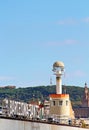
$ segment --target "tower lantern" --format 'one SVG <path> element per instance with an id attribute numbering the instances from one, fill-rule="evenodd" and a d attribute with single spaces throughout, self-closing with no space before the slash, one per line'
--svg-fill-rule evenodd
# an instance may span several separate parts
<path id="1" fill-rule="evenodd" d="M 59 61 L 58 61 L 54 63 L 53 66 L 53 71 L 56 76 L 56 94 L 62 94 L 62 81 L 61 77 L 64 73 L 64 63 Z"/>

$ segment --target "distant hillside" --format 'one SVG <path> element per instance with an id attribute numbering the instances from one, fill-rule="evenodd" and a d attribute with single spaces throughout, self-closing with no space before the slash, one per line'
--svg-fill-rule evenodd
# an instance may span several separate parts
<path id="1" fill-rule="evenodd" d="M 49 98 L 49 94 L 55 93 L 55 85 L 51 85 L 53 86 L 40 86 L 34 87 L 18 88 L 0 88 L 0 99 L 7 98 L 16 100 L 23 101 L 27 102 L 31 100 L 40 100 L 42 101 L 46 99 L 48 100 Z M 73 106 L 80 106 L 81 104 L 81 99 L 84 92 L 84 88 L 76 86 L 66 86 L 66 94 L 67 92 L 70 96 L 70 98 L 72 102 Z M 65 86 L 63 86 L 63 92 L 65 92 Z"/>

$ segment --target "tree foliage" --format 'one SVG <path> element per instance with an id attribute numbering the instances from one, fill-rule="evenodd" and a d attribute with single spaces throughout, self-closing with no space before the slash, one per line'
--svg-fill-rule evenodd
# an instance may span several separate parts
<path id="1" fill-rule="evenodd" d="M 48 100 L 49 98 L 49 94 L 52 94 L 56 92 L 55 87 L 56 89 L 55 85 L 51 85 L 53 86 L 38 86 L 34 87 L 18 88 L 14 89 L 8 88 L 0 88 L 0 99 L 9 98 L 9 99 L 23 101 L 28 102 L 32 100 L 39 100 L 43 101 L 44 100 Z M 66 87 L 66 93 L 70 95 L 70 99 L 72 102 L 73 106 L 76 106 L 81 105 L 81 99 L 84 93 L 84 88 L 82 87 L 76 86 L 63 86 L 63 93 L 65 88 Z"/>

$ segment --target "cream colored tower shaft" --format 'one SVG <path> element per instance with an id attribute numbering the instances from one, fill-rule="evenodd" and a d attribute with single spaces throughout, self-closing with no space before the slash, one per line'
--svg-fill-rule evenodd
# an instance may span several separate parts
<path id="1" fill-rule="evenodd" d="M 62 83 L 61 76 L 56 76 L 56 94 L 62 94 Z"/>

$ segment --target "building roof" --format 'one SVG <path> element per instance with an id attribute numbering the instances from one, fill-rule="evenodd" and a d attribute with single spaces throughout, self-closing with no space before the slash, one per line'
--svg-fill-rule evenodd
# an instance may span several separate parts
<path id="1" fill-rule="evenodd" d="M 69 94 L 50 94 L 49 97 L 52 98 L 69 98 Z"/>

